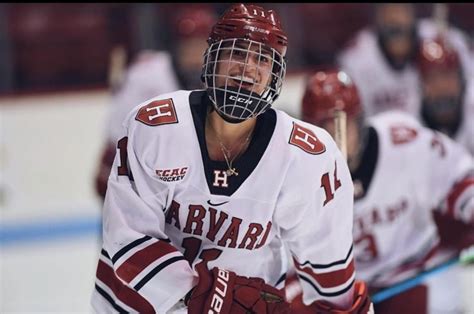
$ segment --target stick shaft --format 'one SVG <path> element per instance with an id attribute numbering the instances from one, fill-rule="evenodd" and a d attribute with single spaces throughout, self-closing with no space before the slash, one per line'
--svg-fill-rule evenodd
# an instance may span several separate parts
<path id="1" fill-rule="evenodd" d="M 337 145 L 341 151 L 345 159 L 347 160 L 347 119 L 346 112 L 342 110 L 336 110 L 335 113 L 335 141 Z"/>
<path id="2" fill-rule="evenodd" d="M 382 290 L 374 294 L 371 298 L 374 303 L 378 303 L 403 292 L 419 284 L 427 277 L 439 273 L 448 269 L 452 266 L 457 264 L 460 259 L 456 256 L 428 270 L 424 271 L 420 273 L 414 277 L 403 281 L 388 288 Z"/>

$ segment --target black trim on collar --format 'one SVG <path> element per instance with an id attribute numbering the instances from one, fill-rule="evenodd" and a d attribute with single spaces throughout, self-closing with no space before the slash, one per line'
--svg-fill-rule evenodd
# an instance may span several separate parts
<path id="1" fill-rule="evenodd" d="M 192 91 L 189 97 L 190 106 L 196 131 L 198 137 L 205 174 L 209 189 L 211 194 L 231 196 L 243 183 L 256 167 L 261 159 L 269 143 L 275 129 L 276 123 L 276 112 L 272 109 L 267 110 L 266 112 L 257 116 L 257 121 L 253 136 L 246 151 L 232 163 L 239 173 L 238 177 L 234 175 L 227 178 L 228 187 L 216 187 L 213 185 L 214 181 L 214 170 L 226 171 L 228 168 L 225 161 L 215 161 L 210 159 L 205 139 L 205 120 L 208 109 L 212 104 L 205 91 Z"/>

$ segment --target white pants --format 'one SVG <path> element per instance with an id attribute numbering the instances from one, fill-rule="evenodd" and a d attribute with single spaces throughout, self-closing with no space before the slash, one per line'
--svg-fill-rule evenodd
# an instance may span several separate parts
<path id="1" fill-rule="evenodd" d="M 425 281 L 425 283 L 428 287 L 428 304 L 429 314 L 463 314 L 468 313 L 465 307 L 464 294 L 466 293 L 463 289 L 463 282 L 462 277 L 465 272 L 464 266 L 459 265 L 454 265 L 446 270 L 429 277 Z"/>

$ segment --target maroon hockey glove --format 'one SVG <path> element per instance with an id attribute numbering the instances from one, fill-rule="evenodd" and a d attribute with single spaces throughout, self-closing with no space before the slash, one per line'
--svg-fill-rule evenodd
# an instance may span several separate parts
<path id="1" fill-rule="evenodd" d="M 266 284 L 262 278 L 250 278 L 237 275 L 233 272 L 214 267 L 210 272 L 207 268 L 207 263 L 199 263 L 196 267 L 199 277 L 198 285 L 194 289 L 186 302 L 189 314 L 216 313 L 220 313 L 225 314 L 230 313 L 234 314 L 247 313 L 264 314 L 268 313 L 277 314 L 284 314 L 289 313 L 289 304 L 285 300 L 284 292 Z"/>
<path id="2" fill-rule="evenodd" d="M 374 314 L 373 306 L 370 300 L 368 293 L 368 289 L 365 283 L 366 282 L 358 281 L 355 284 L 354 295 L 354 299 L 353 304 L 351 308 L 347 310 L 341 310 L 333 306 L 329 303 L 325 301 L 317 301 L 311 304 L 310 308 L 312 313 L 345 314 Z"/>

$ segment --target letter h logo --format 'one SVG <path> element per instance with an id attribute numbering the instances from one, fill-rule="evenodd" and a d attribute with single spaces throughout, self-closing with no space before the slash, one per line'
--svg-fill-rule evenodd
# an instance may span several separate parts
<path id="1" fill-rule="evenodd" d="M 213 186 L 218 187 L 228 187 L 227 179 L 227 175 L 226 171 L 218 170 L 214 170 L 214 179 Z"/>

